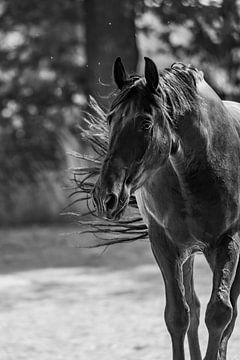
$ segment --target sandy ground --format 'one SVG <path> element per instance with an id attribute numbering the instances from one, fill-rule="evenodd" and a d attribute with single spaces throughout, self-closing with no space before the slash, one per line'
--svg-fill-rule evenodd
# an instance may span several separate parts
<path id="1" fill-rule="evenodd" d="M 60 236 L 62 229 L 56 228 L 33 228 L 0 231 L 1 260 L 0 265 L 0 360 L 100 360 L 162 360 L 171 359 L 171 349 L 170 340 L 163 319 L 164 303 L 164 290 L 161 276 L 151 254 L 148 242 L 139 242 L 134 244 L 120 245 L 109 248 L 104 252 L 100 250 L 84 250 L 72 247 L 73 243 Z M 202 256 L 198 256 L 195 270 L 196 286 L 202 305 L 202 319 L 200 329 L 200 335 L 203 352 L 206 346 L 207 334 L 203 319 L 203 314 L 210 294 L 211 284 L 211 274 Z M 239 340 L 240 330 L 238 321 L 230 343 L 228 360 L 239 360 L 240 346 Z"/>

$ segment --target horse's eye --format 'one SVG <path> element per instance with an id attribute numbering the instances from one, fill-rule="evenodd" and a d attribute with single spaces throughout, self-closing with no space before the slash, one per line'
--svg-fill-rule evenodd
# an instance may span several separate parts
<path id="1" fill-rule="evenodd" d="M 152 123 L 148 120 L 144 121 L 143 121 L 140 128 L 142 131 L 149 131 L 151 129 L 152 125 Z"/>

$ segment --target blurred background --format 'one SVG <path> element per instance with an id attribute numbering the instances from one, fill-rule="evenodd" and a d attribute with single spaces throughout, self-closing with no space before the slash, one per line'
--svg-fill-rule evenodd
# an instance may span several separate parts
<path id="1" fill-rule="evenodd" d="M 78 231 L 75 224 L 58 215 L 69 204 L 68 190 L 70 174 L 67 169 L 79 165 L 76 159 L 68 155 L 69 151 L 89 152 L 88 145 L 81 140 L 79 125 L 83 122 L 84 112 L 87 108 L 89 94 L 93 95 L 104 109 L 108 109 L 108 96 L 114 89 L 112 78 L 112 64 L 117 55 L 121 57 L 129 73 L 143 73 L 143 56 L 149 56 L 156 62 L 160 70 L 176 61 L 192 64 L 204 71 L 206 79 L 222 98 L 240 101 L 240 0 L 40 0 L 0 0 L 0 253 L 0 309 L 2 317 L 0 328 L 0 359 L 84 359 L 140 359 L 159 359 L 159 354 L 169 357 L 171 352 L 169 339 L 163 321 L 164 294 L 161 279 L 147 243 L 114 247 L 103 254 L 96 250 L 88 252 L 67 245 L 66 237 L 58 236 L 66 227 L 66 232 Z M 202 259 L 198 263 L 198 289 L 205 305 L 209 296 L 211 276 Z M 237 359 L 238 343 L 235 337 L 231 359 Z"/>

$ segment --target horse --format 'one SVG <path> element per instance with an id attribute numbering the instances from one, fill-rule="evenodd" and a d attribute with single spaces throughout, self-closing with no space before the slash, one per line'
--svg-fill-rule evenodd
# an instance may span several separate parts
<path id="1" fill-rule="evenodd" d="M 205 315 L 205 320 L 208 331 L 208 343 L 204 360 L 226 360 L 228 341 L 233 331 L 237 314 L 237 299 L 240 292 L 240 267 L 239 258 L 240 240 L 239 236 L 240 222 L 240 103 L 222 100 L 204 79 L 204 74 L 193 66 L 176 63 L 159 73 L 155 63 L 149 58 L 145 58 L 145 67 L 144 76 L 136 75 L 128 75 L 120 58 L 116 58 L 113 68 L 113 77 L 118 89 L 107 116 L 109 131 L 109 143 L 108 150 L 92 193 L 92 197 L 98 216 L 116 221 L 122 216 L 132 194 L 135 194 L 140 212 L 148 229 L 152 251 L 163 276 L 165 286 L 166 304 L 164 315 L 167 328 L 171 336 L 173 360 L 185 360 L 184 343 L 187 334 L 191 360 L 202 360 L 198 334 L 200 303 L 194 289 L 193 274 L 194 257 L 198 251 L 203 253 L 213 273 L 212 291 Z"/>

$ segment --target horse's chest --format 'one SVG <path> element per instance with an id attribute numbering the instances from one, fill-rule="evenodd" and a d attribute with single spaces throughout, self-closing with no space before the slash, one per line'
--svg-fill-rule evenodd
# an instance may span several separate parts
<path id="1" fill-rule="evenodd" d="M 197 179 L 196 183 L 184 191 L 182 193 L 187 216 L 188 226 L 201 229 L 201 230 L 214 235 L 221 233 L 228 230 L 232 224 L 235 224 L 239 217 L 239 200 L 238 181 L 231 177 L 223 179 L 207 177 L 203 176 L 201 179 Z"/>
<path id="2" fill-rule="evenodd" d="M 180 188 L 175 188 L 171 186 L 160 187 L 156 186 L 149 189 L 141 189 L 136 192 L 136 197 L 139 209 L 145 223 L 149 225 L 149 218 L 153 219 L 164 229 L 166 234 L 175 242 L 186 243 L 210 242 L 212 239 L 217 237 L 230 228 L 230 226 L 238 221 L 239 213 L 238 199 L 231 198 L 230 203 L 224 196 L 221 200 L 218 195 L 214 195 L 210 190 L 202 196 L 198 193 L 189 195 L 185 197 Z"/>

